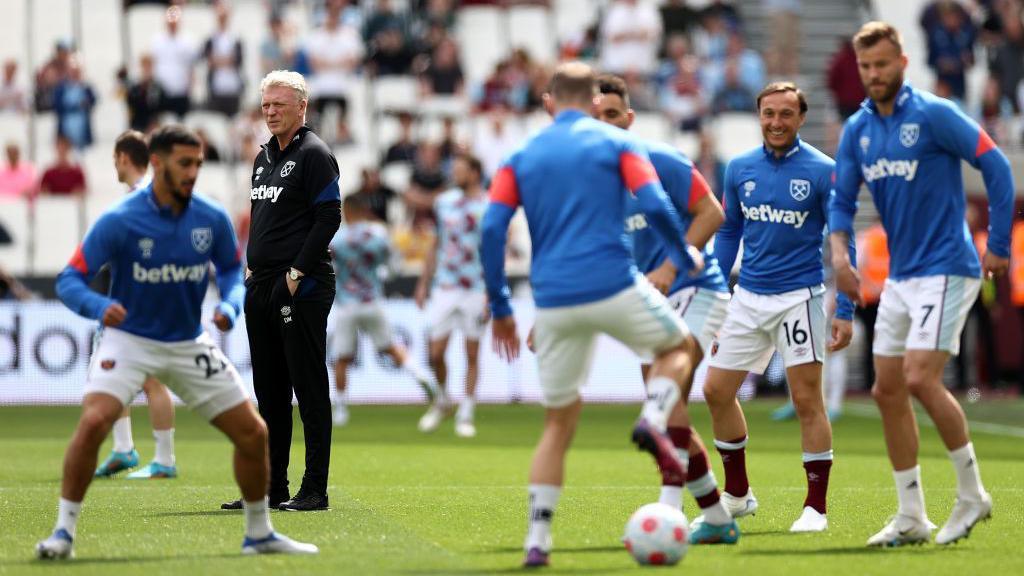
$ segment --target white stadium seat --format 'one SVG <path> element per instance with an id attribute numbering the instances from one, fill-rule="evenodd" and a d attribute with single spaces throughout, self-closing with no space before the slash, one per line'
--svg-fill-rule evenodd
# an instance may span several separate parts
<path id="1" fill-rule="evenodd" d="M 16 275 L 25 275 L 28 271 L 28 251 L 30 235 L 29 218 L 29 207 L 28 200 L 20 199 L 2 198 L 0 202 L 0 224 L 11 238 L 12 243 L 0 245 L 0 261 L 7 272 Z"/>
<path id="2" fill-rule="evenodd" d="M 721 115 L 712 122 L 712 129 L 719 154 L 723 160 L 727 161 L 759 145 L 763 141 L 759 122 L 756 116 L 746 113 L 727 113 Z"/>
<path id="3" fill-rule="evenodd" d="M 387 76 L 378 78 L 372 83 L 374 106 L 377 111 L 400 110 L 413 110 L 419 108 L 419 87 L 418 80 L 413 76 Z"/>
<path id="4" fill-rule="evenodd" d="M 35 275 L 56 275 L 64 268 L 84 234 L 85 206 L 83 200 L 77 197 L 41 196 L 36 199 L 35 214 L 35 250 L 32 268 Z"/>
<path id="5" fill-rule="evenodd" d="M 470 85 L 481 82 L 490 74 L 496 63 L 507 56 L 509 51 L 507 32 L 500 9 L 489 6 L 469 6 L 459 9 L 456 36 L 459 45 L 462 65 L 467 81 Z"/>
<path id="6" fill-rule="evenodd" d="M 511 48 L 525 48 L 532 58 L 545 62 L 554 62 L 557 53 L 555 29 L 552 23 L 552 14 L 546 7 L 538 6 L 512 6 L 508 11 L 508 19 L 509 43 Z"/>
<path id="7" fill-rule="evenodd" d="M 672 128 L 671 124 L 662 114 L 638 112 L 630 130 L 638 136 L 642 138 L 661 142 L 665 142 L 671 136 Z"/>

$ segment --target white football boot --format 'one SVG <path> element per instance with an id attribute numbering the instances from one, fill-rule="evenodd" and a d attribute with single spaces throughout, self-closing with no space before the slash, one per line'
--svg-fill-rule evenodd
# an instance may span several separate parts
<path id="1" fill-rule="evenodd" d="M 898 514 L 891 519 L 883 529 L 868 539 L 867 546 L 894 547 L 906 544 L 919 544 L 930 541 L 931 531 L 935 529 L 935 525 L 926 518 L 919 518 Z"/>
<path id="2" fill-rule="evenodd" d="M 805 506 L 801 515 L 791 526 L 790 532 L 795 533 L 820 532 L 825 531 L 828 526 L 826 515 L 820 513 L 810 506 Z"/>
<path id="3" fill-rule="evenodd" d="M 245 537 L 242 547 L 242 554 L 248 555 L 261 554 L 301 554 L 305 555 L 318 554 L 319 550 L 317 545 L 295 541 L 281 534 L 272 531 L 266 538 L 256 539 Z"/>
<path id="4" fill-rule="evenodd" d="M 950 544 L 969 536 L 972 528 L 980 521 L 991 518 L 992 502 L 991 496 L 987 493 L 982 493 L 982 500 L 969 500 L 959 497 L 957 498 L 950 516 L 948 520 L 937 534 L 935 540 L 937 544 Z"/>
<path id="5" fill-rule="evenodd" d="M 41 560 L 57 560 L 70 558 L 74 556 L 73 551 L 73 538 L 65 529 L 61 528 L 56 530 L 46 539 L 37 543 L 35 550 L 37 558 Z"/>

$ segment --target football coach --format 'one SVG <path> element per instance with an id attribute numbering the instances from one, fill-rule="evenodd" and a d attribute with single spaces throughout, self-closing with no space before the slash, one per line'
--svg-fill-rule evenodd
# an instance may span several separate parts
<path id="1" fill-rule="evenodd" d="M 247 258 L 245 312 L 252 363 L 254 387 L 259 410 L 269 429 L 270 469 L 269 504 L 282 510 L 305 511 L 326 509 L 332 426 L 326 354 L 327 320 L 335 294 L 334 274 L 327 247 L 341 224 L 338 164 L 329 147 L 304 124 L 309 92 L 303 76 L 293 71 L 271 71 L 261 82 L 263 117 L 272 136 L 255 159 L 251 180 L 251 219 Z M 305 439 L 305 470 L 299 490 L 290 498 L 288 472 L 292 433 L 292 394 L 297 398 Z M 222 508 L 241 508 L 240 502 L 228 502 Z"/>

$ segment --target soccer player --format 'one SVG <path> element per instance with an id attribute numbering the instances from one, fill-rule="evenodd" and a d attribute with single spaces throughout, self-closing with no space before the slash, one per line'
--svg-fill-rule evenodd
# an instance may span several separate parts
<path id="1" fill-rule="evenodd" d="M 633 431 L 633 442 L 653 455 L 663 475 L 685 480 L 687 470 L 666 432 L 667 422 L 691 373 L 692 340 L 685 325 L 663 296 L 638 273 L 623 226 L 630 195 L 635 196 L 648 223 L 662 235 L 668 257 L 682 274 L 702 269 L 701 253 L 686 243 L 682 221 L 668 200 L 643 147 L 626 132 L 591 118 L 596 96 L 594 74 L 587 65 L 571 61 L 557 67 L 543 102 L 555 121 L 524 144 L 503 163 L 490 186 L 491 201 L 484 219 L 481 251 L 493 321 L 492 334 L 495 351 L 509 362 L 518 357 L 520 342 L 510 304 L 504 261 L 508 224 L 519 205 L 525 210 L 532 242 L 531 284 L 537 309 L 534 337 L 546 419 L 529 474 L 529 521 L 524 566 L 547 566 L 551 548 L 550 529 L 564 477 L 564 461 L 582 408 L 578 389 L 587 380 L 597 335 L 605 333 L 645 356 L 654 356 L 647 384 L 647 400 Z M 684 403 L 679 428 L 689 427 Z"/>
<path id="2" fill-rule="evenodd" d="M 156 448 L 153 461 L 144 468 L 129 474 L 127 479 L 173 478 L 177 476 L 174 453 L 174 404 L 168 389 L 150 375 L 142 385 L 147 397 Z M 114 153 L 114 163 L 119 182 L 128 186 L 132 193 L 148 184 L 146 177 L 149 160 L 148 146 L 143 133 L 133 130 L 128 130 L 120 135 L 115 142 Z M 108 477 L 138 465 L 139 455 L 134 446 L 132 435 L 129 403 L 112 427 L 113 451 L 96 470 L 95 477 Z"/>
<path id="3" fill-rule="evenodd" d="M 801 428 L 804 467 L 807 480 L 807 492 L 801 516 L 791 525 L 790 532 L 819 532 L 827 529 L 826 502 L 829 474 L 833 458 L 831 430 L 822 396 L 822 366 L 826 345 L 826 325 L 823 251 L 834 164 L 829 157 L 800 140 L 798 133 L 806 118 L 807 104 L 803 92 L 792 82 L 775 82 L 766 86 L 756 99 L 764 144 L 732 160 L 725 170 L 724 193 L 726 220 L 716 236 L 715 254 L 723 270 L 732 270 L 741 240 L 744 248 L 739 282 L 729 306 L 728 315 L 712 348 L 704 391 L 712 415 L 715 444 L 722 458 L 726 475 L 723 502 L 734 518 L 754 513 L 758 504 L 749 486 L 745 467 L 746 423 L 736 395 L 748 372 L 763 373 L 776 350 L 780 353 Z M 853 302 L 840 295 L 827 349 L 834 352 L 847 346 L 852 336 Z M 853 251 L 852 241 L 844 250 Z"/>
<path id="4" fill-rule="evenodd" d="M 728 286 L 713 256 L 704 250 L 704 268 L 698 275 L 676 274 L 661 237 L 649 225 L 637 201 L 628 202 L 626 227 L 632 238 L 634 259 L 651 284 L 667 296 L 668 301 L 690 330 L 690 363 L 694 368 L 699 364 L 725 317 L 729 299 Z M 645 142 L 650 159 L 670 201 L 683 220 L 687 243 L 702 251 L 724 219 L 721 206 L 692 162 L 671 146 L 653 142 Z M 720 526 L 732 524 L 732 519 L 721 504 L 716 480 L 708 465 L 706 448 L 694 428 L 677 426 L 677 422 L 686 422 L 683 406 L 688 400 L 693 374 L 682 389 L 679 403 L 669 418 L 667 432 L 687 470 L 686 483 L 707 521 L 701 526 L 702 532 L 692 534 L 691 540 L 696 543 L 722 543 L 736 540 L 720 538 Z M 595 117 L 609 124 L 628 130 L 636 115 L 630 107 L 628 89 L 624 80 L 608 74 L 596 78 L 600 97 Z M 684 478 L 664 477 L 659 501 L 677 508 L 681 507 Z M 642 368 L 645 378 L 650 366 L 645 364 Z"/>
<path id="5" fill-rule="evenodd" d="M 336 320 L 334 344 L 337 399 L 334 408 L 333 421 L 335 426 L 344 426 L 350 419 L 344 396 L 347 386 L 347 371 L 354 359 L 357 349 L 359 333 L 365 333 L 371 338 L 378 352 L 385 354 L 417 381 L 431 399 L 436 395 L 436 384 L 430 374 L 415 364 L 405 347 L 394 340 L 380 302 L 384 298 L 381 274 L 382 269 L 389 267 L 393 255 L 386 227 L 374 219 L 374 215 L 365 199 L 357 195 L 350 195 L 343 200 L 343 210 L 347 225 L 337 233 L 330 244 L 336 271 Z"/>
<path id="6" fill-rule="evenodd" d="M 873 347 L 876 378 L 872 392 L 881 414 L 888 453 L 894 472 L 899 508 L 890 522 L 868 540 L 868 545 L 885 546 L 930 540 L 933 524 L 927 519 L 917 457 L 920 436 L 910 397 L 917 398 L 931 417 L 949 453 L 957 478 L 957 497 L 950 516 L 935 538 L 936 543 L 949 544 L 967 536 L 976 523 L 990 516 L 993 501 L 982 485 L 978 464 L 962 408 L 942 384 L 942 373 L 949 356 L 959 353 L 960 334 L 980 288 L 981 276 L 1000 276 L 1007 271 L 1014 191 L 1009 162 L 990 137 L 953 103 L 903 83 L 907 62 L 899 32 L 889 24 L 871 21 L 863 26 L 853 40 L 862 82 L 869 96 L 859 111 L 846 122 L 837 156 L 835 198 L 830 215 L 833 246 L 852 238 L 857 194 L 862 183 L 868 186 L 888 238 L 890 269 L 880 300 Z M 963 160 L 982 172 L 989 200 L 989 235 L 986 252 L 980 262 L 965 221 L 965 195 L 960 174 Z M 853 263 L 834 250 L 833 257 L 838 289 L 856 298 L 859 280 Z"/>
<path id="7" fill-rule="evenodd" d="M 92 478 L 99 448 L 126 404 L 139 392 L 147 376 L 152 375 L 167 383 L 189 406 L 223 432 L 233 441 L 235 474 L 244 502 L 246 531 L 242 553 L 317 553 L 317 546 L 293 541 L 272 531 L 267 502 L 267 429 L 246 397 L 239 374 L 200 325 L 200 315 L 211 263 L 216 267 L 216 278 L 221 297 L 212 321 L 222 332 L 231 329 L 241 309 L 244 292 L 235 236 L 226 212 L 211 200 L 192 191 L 202 160 L 202 148 L 197 135 L 175 124 L 154 131 L 150 141 L 150 159 L 154 172 L 153 182 L 110 208 L 89 230 L 83 242 L 57 280 L 58 297 L 74 312 L 101 322 L 105 327 L 89 369 L 81 418 L 66 452 L 57 523 L 52 535 L 35 546 L 39 559 L 70 558 L 82 503 Z M 92 292 L 87 285 L 101 266 L 110 263 L 112 279 L 108 296 Z"/>
<path id="8" fill-rule="evenodd" d="M 479 341 L 488 318 L 487 300 L 479 254 L 482 218 L 487 207 L 487 197 L 482 188 L 482 167 L 480 161 L 471 155 L 463 154 L 453 159 L 452 174 L 455 187 L 439 196 L 433 205 L 437 221 L 436 237 L 432 246 L 428 247 L 425 265 L 415 291 L 416 304 L 422 309 L 426 306 L 426 317 L 429 328 L 429 362 L 441 392 L 419 422 L 419 429 L 424 432 L 434 431 L 451 411 L 451 402 L 445 386 L 448 374 L 445 357 L 451 333 L 458 329 L 464 338 L 466 358 L 465 393 L 455 418 L 455 433 L 462 438 L 476 436 L 474 420 L 475 394 L 479 376 Z"/>

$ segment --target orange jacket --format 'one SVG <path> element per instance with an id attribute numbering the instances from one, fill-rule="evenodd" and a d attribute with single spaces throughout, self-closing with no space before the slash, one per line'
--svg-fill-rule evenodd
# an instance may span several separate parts
<path id="1" fill-rule="evenodd" d="M 1012 228 L 1011 239 L 1010 264 L 1009 272 L 1011 289 L 1011 300 L 1014 305 L 1020 307 L 1024 307 L 1024 221 L 1017 221 Z"/>
<path id="2" fill-rule="evenodd" d="M 861 277 L 861 296 L 865 304 L 878 304 L 889 269 L 889 254 L 885 230 L 880 223 L 876 223 L 860 233 L 857 240 L 858 266 Z"/>

